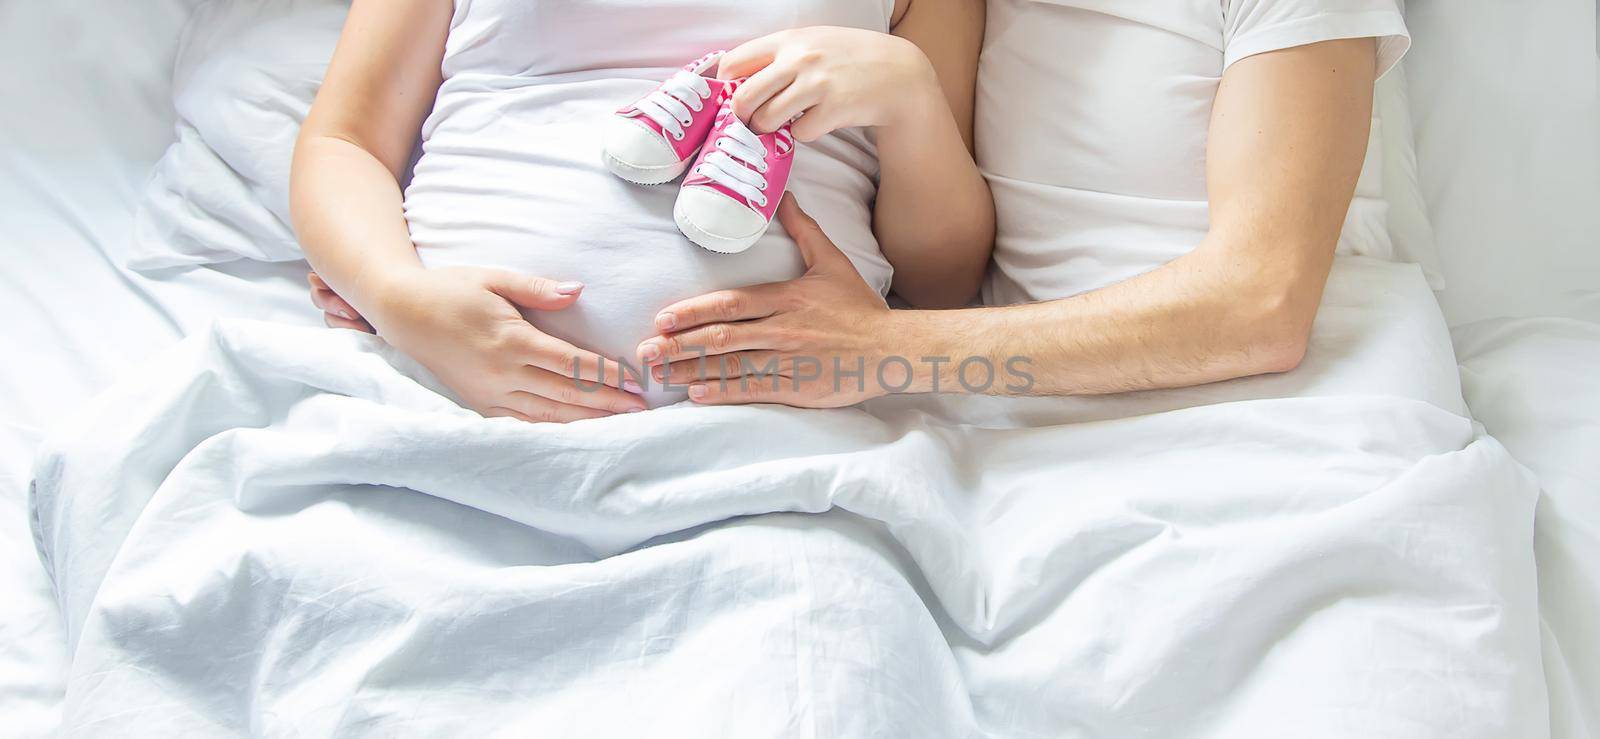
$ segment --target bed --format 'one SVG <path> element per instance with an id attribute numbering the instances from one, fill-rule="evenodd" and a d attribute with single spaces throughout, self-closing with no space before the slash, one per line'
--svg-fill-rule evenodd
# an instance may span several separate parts
<path id="1" fill-rule="evenodd" d="M 195 3 L 173 1 L 124 7 L 85 2 L 59 4 L 7 3 L 0 11 L 0 29 L 8 55 L 7 80 L 30 105 L 5 107 L 0 123 L 15 145 L 4 147 L 6 249 L 25 269 L 6 270 L 0 282 L 0 303 L 11 318 L 6 329 L 7 369 L 0 382 L 6 402 L 0 426 L 2 524 L 4 611 L 0 618 L 0 694 L 4 694 L 0 735 L 45 736 L 55 731 L 65 658 L 59 618 L 28 533 L 25 505 L 31 456 L 50 418 L 66 406 L 84 402 L 133 364 L 199 327 L 192 320 L 208 314 L 250 316 L 302 323 L 316 322 L 298 289 L 303 276 L 292 268 L 250 271 L 199 270 L 183 275 L 141 275 L 120 268 L 117 255 L 125 248 L 134 206 L 150 169 L 172 139 L 170 72 L 178 32 Z M 53 59 L 24 78 L 25 59 Z"/>
<path id="2" fill-rule="evenodd" d="M 0 434 L 0 586 L 13 596 L 0 601 L 0 733 L 44 736 L 59 728 L 70 643 L 52 584 L 40 565 L 26 503 L 33 459 L 46 430 L 66 413 L 92 413 L 98 395 L 132 373 L 155 377 L 185 368 L 160 357 L 185 335 L 209 335 L 226 344 L 243 323 L 212 329 L 214 319 L 249 319 L 299 327 L 318 323 L 303 293 L 304 264 L 236 262 L 218 266 L 135 271 L 122 267 L 135 206 L 149 172 L 172 138 L 171 71 L 177 33 L 198 3 L 172 0 L 125 7 L 86 2 L 0 5 L 0 44 L 18 60 L 51 57 L 57 64 L 24 79 L 21 63 L 3 67 L 34 104 L 0 110 L 4 170 L 0 188 L 14 268 L 0 272 L 0 305 L 10 318 L 7 343 L 19 359 L 0 370 L 5 422 Z M 1488 562 L 1515 562 L 1532 554 L 1538 562 L 1538 643 L 1533 655 L 1486 637 L 1485 645 L 1521 656 L 1500 684 L 1501 735 L 1542 735 L 1545 715 L 1553 736 L 1586 737 L 1600 730 L 1595 695 L 1600 692 L 1600 634 L 1594 627 L 1600 583 L 1588 565 L 1600 555 L 1600 470 L 1590 452 L 1600 440 L 1600 398 L 1591 376 L 1600 362 L 1600 229 L 1595 222 L 1595 154 L 1600 123 L 1592 58 L 1521 103 L 1554 105 L 1548 129 L 1526 130 L 1521 116 L 1463 116 L 1452 112 L 1473 101 L 1472 81 L 1504 79 L 1481 68 L 1476 76 L 1447 69 L 1484 28 L 1525 28 L 1528 40 L 1559 27 L 1567 44 L 1507 44 L 1511 60 L 1539 68 L 1592 41 L 1593 10 L 1571 1 L 1504 18 L 1484 2 L 1479 16 L 1435 3 L 1412 3 L 1411 20 L 1418 44 L 1409 64 L 1420 173 L 1440 248 L 1444 307 L 1460 364 L 1459 389 L 1482 428 L 1536 476 L 1541 490 L 1531 552 L 1497 552 Z M 899 540 L 847 515 L 827 513 L 835 539 L 794 545 L 822 548 L 848 560 L 867 549 L 881 567 L 864 575 L 922 598 L 951 583 L 929 583 L 907 574 L 930 552 L 904 551 Z M 1070 724 L 1086 735 L 1133 724 L 1160 731 L 1163 703 L 1134 704 L 1150 722 L 1129 724 L 1126 715 L 1083 718 L 1118 699 L 1093 692 L 1100 682 L 1121 685 L 1114 674 L 1081 684 L 1088 696 Z M 1007 684 L 1018 679 L 978 645 L 965 644 L 963 667 L 905 659 L 899 670 Z M 931 679 L 907 704 L 945 706 L 949 713 L 928 712 L 928 736 L 942 719 L 959 723 L 976 709 L 960 700 L 969 686 Z M 742 547 L 785 536 L 801 541 L 794 519 L 755 517 L 749 525 L 716 533 Z M 1468 144 L 1486 136 L 1560 148 L 1519 158 L 1510 171 L 1494 154 Z M 584 537 L 580 525 L 569 533 L 591 551 L 626 551 L 658 533 L 644 530 L 618 540 Z M 1284 711 L 1328 709 L 1247 681 L 1228 687 L 1279 702 Z M 909 617 L 900 634 L 982 633 Z M 970 409 L 974 427 L 1017 417 L 1016 409 L 1000 405 Z M 1108 412 L 1090 403 L 1049 411 L 1088 421 Z M 1547 197 L 1518 201 L 1518 182 L 1547 182 Z M 924 654 L 914 642 L 866 645 L 884 654 Z M 927 409 L 908 404 L 886 411 L 913 420 Z M 1199 675 L 1178 673 L 1163 690 L 1194 684 Z M 102 723 L 72 725 L 81 734 L 112 729 Z M 1217 729 L 1249 717 L 1212 715 Z M 567 551 L 538 553 L 550 562 L 581 555 Z M 449 515 L 447 508 L 422 508 L 412 516 Z M 1505 566 L 1505 586 L 1516 587 L 1517 568 Z M 656 706 L 665 716 L 697 707 Z M 982 622 L 956 608 L 946 618 Z M 1157 394 L 1145 412 L 1165 411 Z M 1501 257 L 1519 239 L 1517 257 Z M 1106 647 L 1081 643 L 1086 654 Z"/>
<path id="3" fill-rule="evenodd" d="M 1595 667 L 1600 635 L 1594 628 L 1600 533 L 1595 524 L 1600 503 L 1600 467 L 1591 451 L 1600 443 L 1600 384 L 1595 379 L 1600 363 L 1600 216 L 1593 205 L 1600 196 L 1600 53 L 1594 6 L 1581 2 L 1550 2 L 1518 8 L 1492 3 L 1472 3 L 1470 11 L 1439 2 L 1417 2 L 1408 17 L 1418 41 L 1409 65 L 1423 190 L 1440 244 L 1447 287 L 1439 299 L 1451 324 L 1466 397 L 1476 419 L 1540 477 L 1542 491 L 1535 538 L 1553 736 L 1593 736 L 1600 732 L 1600 688 Z"/>

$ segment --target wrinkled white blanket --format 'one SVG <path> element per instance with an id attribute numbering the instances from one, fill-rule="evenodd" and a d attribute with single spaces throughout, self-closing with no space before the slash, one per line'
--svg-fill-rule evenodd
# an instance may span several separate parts
<path id="1" fill-rule="evenodd" d="M 109 392 L 47 442 L 35 470 L 34 527 L 66 618 L 73 661 L 64 714 L 67 734 L 453 735 L 489 733 L 548 736 L 1539 736 L 1546 733 L 1531 538 L 1537 484 L 1462 415 L 1444 326 L 1416 269 L 1341 259 L 1305 366 L 1295 373 L 1188 390 L 1083 400 L 890 399 L 847 411 L 681 407 L 559 427 L 479 418 L 431 390 L 423 374 L 368 336 L 252 323 L 222 323 Z"/>

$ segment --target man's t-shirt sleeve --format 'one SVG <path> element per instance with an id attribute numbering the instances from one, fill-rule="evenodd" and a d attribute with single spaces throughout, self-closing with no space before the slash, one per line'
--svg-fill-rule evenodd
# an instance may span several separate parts
<path id="1" fill-rule="evenodd" d="M 1224 68 L 1251 55 L 1326 41 L 1355 38 L 1377 38 L 1379 76 L 1386 74 L 1409 48 L 1410 38 L 1396 0 L 1224 0 Z"/>

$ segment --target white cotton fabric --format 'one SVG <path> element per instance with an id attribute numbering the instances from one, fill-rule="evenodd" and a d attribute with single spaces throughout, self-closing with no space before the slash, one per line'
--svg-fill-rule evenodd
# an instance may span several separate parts
<path id="1" fill-rule="evenodd" d="M 213 315 L 270 315 L 275 320 L 315 321 L 300 274 L 240 263 L 236 274 L 202 269 L 150 279 L 121 273 L 110 261 L 121 256 L 140 179 L 170 139 L 170 97 L 162 80 L 171 60 L 170 40 L 192 2 L 171 0 L 123 6 L 90 0 L 62 0 L 50 3 L 0 3 L 0 51 L 19 61 L 0 70 L 32 104 L 0 110 L 1 139 L 19 144 L 0 151 L 9 176 L 0 182 L 6 213 L 6 242 L 18 257 L 0 275 L 0 303 L 15 329 L 7 337 L 26 349 L 24 360 L 1 367 L 6 429 L 1 433 L 0 514 L 11 518 L 0 531 L 5 597 L 0 606 L 0 734 L 21 736 L 164 734 L 269 734 L 289 721 L 314 728 L 337 723 L 346 688 L 360 695 L 344 719 L 351 735 L 420 733 L 451 718 L 433 710 L 440 701 L 477 702 L 458 714 L 491 730 L 534 724 L 527 733 L 581 735 L 629 722 L 635 734 L 708 736 L 726 727 L 704 721 L 733 711 L 738 728 L 757 726 L 763 711 L 774 717 L 758 725 L 769 735 L 794 735 L 808 728 L 807 716 L 826 713 L 833 697 L 833 713 L 868 711 L 866 699 L 905 693 L 910 706 L 880 721 L 904 720 L 882 734 L 934 736 L 956 733 L 935 722 L 961 714 L 959 695 L 941 693 L 947 660 L 930 660 L 918 648 L 958 654 L 983 726 L 997 726 L 996 717 L 1051 705 L 1059 718 L 1040 733 L 1047 736 L 1435 735 L 1452 729 L 1451 720 L 1429 722 L 1467 697 L 1440 698 L 1444 687 L 1468 686 L 1472 698 L 1488 695 L 1454 720 L 1471 725 L 1461 736 L 1543 736 L 1543 725 L 1531 712 L 1540 699 L 1526 690 L 1497 690 L 1497 680 L 1523 682 L 1540 667 L 1525 649 L 1508 650 L 1506 635 L 1527 612 L 1519 596 L 1503 600 L 1503 618 L 1480 634 L 1465 626 L 1473 614 L 1458 596 L 1483 586 L 1485 593 L 1525 579 L 1525 531 L 1516 531 L 1527 491 L 1516 485 L 1496 486 L 1477 475 L 1436 498 L 1421 495 L 1425 487 L 1449 485 L 1448 477 L 1430 477 L 1442 467 L 1455 467 L 1470 455 L 1451 452 L 1430 463 L 1424 484 L 1413 474 L 1340 508 L 1304 516 L 1304 525 L 1285 531 L 1299 509 L 1270 514 L 1262 503 L 1289 489 L 1301 501 L 1310 489 L 1292 476 L 1337 489 L 1360 477 L 1340 464 L 1369 465 L 1395 449 L 1389 437 L 1359 449 L 1328 453 L 1337 439 L 1360 440 L 1378 436 L 1406 411 L 1359 411 L 1364 428 L 1326 422 L 1336 401 L 1360 394 L 1438 400 L 1451 394 L 1448 350 L 1429 325 L 1426 293 L 1415 279 L 1396 281 L 1378 277 L 1386 271 L 1335 269 L 1336 297 L 1323 314 L 1343 319 L 1319 327 L 1320 355 L 1331 359 L 1302 373 L 1248 381 L 1277 383 L 1269 394 L 1310 393 L 1318 410 L 1284 424 L 1289 429 L 1311 424 L 1323 432 L 1271 472 L 1280 489 L 1253 495 L 1260 471 L 1239 451 L 1260 440 L 1263 456 L 1307 438 L 1275 439 L 1269 432 L 1269 402 L 1231 404 L 1200 411 L 1234 414 L 1182 425 L 1163 413 L 1158 427 L 1140 416 L 1198 402 L 1242 400 L 1232 383 L 1208 389 L 1075 401 L 997 401 L 981 404 L 998 418 L 1057 427 L 1034 446 L 987 445 L 959 458 L 978 462 L 935 461 L 966 475 L 958 484 L 976 488 L 995 457 L 997 470 L 1016 471 L 1031 453 L 1052 461 L 1077 451 L 1103 470 L 1138 470 L 1148 463 L 1140 451 L 1159 448 L 1161 474 L 1172 473 L 1171 456 L 1181 451 L 1196 460 L 1195 474 L 1176 476 L 1165 499 L 1148 479 L 1106 475 L 1098 497 L 1095 478 L 1071 478 L 1055 464 L 1030 483 L 1089 509 L 1071 526 L 1057 526 L 1039 535 L 1074 542 L 1070 553 L 1045 562 L 1046 568 L 1112 547 L 1120 533 L 1183 513 L 1189 520 L 1138 548 L 1094 560 L 1090 573 L 1038 611 L 1078 629 L 1040 629 L 1034 641 L 1011 639 L 989 653 L 1012 655 L 1004 664 L 951 629 L 951 648 L 932 643 L 925 610 L 904 593 L 906 580 L 922 596 L 925 581 L 881 530 L 849 513 L 766 517 L 692 530 L 620 557 L 568 566 L 528 566 L 551 540 L 544 533 L 414 492 L 340 485 L 339 497 L 300 510 L 243 510 L 212 486 L 205 471 L 226 463 L 212 457 L 170 466 L 186 443 L 170 443 L 166 431 L 191 432 L 193 419 L 211 410 L 234 414 L 253 403 L 266 375 L 291 378 L 327 359 L 325 380 L 335 379 L 359 362 L 330 351 L 328 342 L 373 350 L 360 338 L 324 331 L 252 337 L 249 329 L 226 329 L 276 357 L 248 387 L 228 384 L 251 354 L 220 352 L 201 362 L 191 353 L 142 370 L 135 363 L 185 333 L 203 329 Z M 1488 430 L 1537 473 L 1547 492 L 1538 506 L 1538 550 L 1544 605 L 1545 667 L 1551 683 L 1557 737 L 1585 737 L 1600 723 L 1592 698 L 1600 681 L 1594 666 L 1596 593 L 1593 563 L 1599 554 L 1593 491 L 1600 489 L 1600 470 L 1594 466 L 1594 419 L 1600 418 L 1588 369 L 1600 361 L 1600 334 L 1570 321 L 1510 321 L 1456 329 L 1467 393 Z M 148 489 L 148 482 L 105 475 L 97 489 L 106 506 L 79 508 L 76 543 L 127 541 L 132 545 L 84 616 L 71 616 L 96 634 L 69 656 L 44 571 L 39 568 L 24 516 L 28 460 L 45 426 L 70 407 L 104 408 L 113 423 L 70 422 L 63 435 L 93 443 L 114 429 L 140 426 L 140 448 L 155 452 L 152 480 L 178 474 L 162 494 L 178 507 L 145 506 L 139 535 L 103 534 L 100 513 L 121 517 L 142 504 L 119 497 Z M 271 439 L 316 437 L 327 444 L 303 452 L 322 476 L 347 459 L 322 453 L 339 446 L 335 435 L 363 438 L 360 451 L 380 467 L 399 461 L 413 475 L 423 463 L 408 464 L 396 435 L 373 439 L 376 404 L 361 400 L 362 414 L 303 415 L 293 431 Z M 1381 583 L 1383 593 L 1422 592 L 1429 578 L 1443 582 L 1423 601 L 1410 601 L 1380 619 L 1368 573 L 1352 573 L 1342 564 L 1349 554 L 1376 551 L 1384 544 L 1435 567 L 1413 582 L 1410 568 Z M 127 401 L 200 379 L 194 373 L 168 370 L 213 366 L 229 394 L 197 404 L 192 415 L 162 403 L 170 427 L 121 417 Z M 1363 612 L 1387 638 L 1426 620 L 1415 641 L 1456 646 L 1465 661 L 1414 660 L 1379 653 L 1372 661 L 1363 649 L 1383 642 L 1353 643 L 1333 638 Z M 1512 229 L 1514 223 L 1577 223 L 1569 195 L 1544 212 L 1519 205 L 1502 209 L 1524 217 L 1494 219 L 1495 234 L 1511 233 L 1500 246 L 1525 261 L 1542 259 L 1550 229 L 1529 237 Z M 1455 155 L 1533 139 L 1465 136 L 1472 126 L 1464 120 L 1448 136 L 1442 120 L 1467 108 L 1434 106 L 1430 96 L 1418 113 L 1441 153 Z M 913 673 L 923 682 L 873 683 L 871 693 L 850 693 L 848 681 L 801 693 L 800 678 L 839 673 L 798 669 L 806 660 L 844 653 L 858 678 L 882 671 L 892 679 Z M 1195 556 L 1177 564 L 1164 550 L 1194 539 L 1194 521 L 1204 516 L 1216 533 L 1205 545 L 1220 552 L 1219 537 L 1249 557 L 1269 553 L 1257 571 L 1221 568 L 1214 557 Z M 1533 25 L 1528 14 L 1484 15 L 1485 2 L 1461 12 L 1497 29 L 1531 41 L 1569 24 Z M 777 433 L 790 428 L 740 415 L 726 424 L 673 424 L 663 432 L 712 427 L 704 449 L 714 452 L 735 432 L 754 427 Z M 517 491 L 556 489 L 527 448 L 516 445 L 499 458 L 523 460 L 514 474 L 535 482 Z M 292 494 L 261 462 L 238 457 L 250 488 L 281 497 Z M 457 439 L 453 425 L 440 431 L 441 469 L 460 469 L 476 438 Z M 1417 449 L 1395 453 L 1393 466 L 1374 466 L 1373 477 L 1451 443 L 1450 434 L 1428 433 Z M 1179 609 L 1156 597 L 1176 591 L 1186 595 L 1229 578 L 1237 586 L 1209 601 L 1187 602 Z M 197 517 L 176 526 L 179 545 L 168 550 L 160 540 L 162 516 L 186 510 Z M 74 668 L 69 733 L 57 725 L 69 660 L 82 663 Z M 1544 283 L 1518 269 L 1500 273 L 1506 288 L 1537 292 Z M 1483 177 L 1485 157 L 1436 181 L 1439 190 L 1454 194 L 1451 177 Z M 1514 498 L 1492 530 L 1471 514 L 1502 503 L 1500 495 Z M 1501 185 L 1542 181 L 1533 175 L 1551 170 L 1531 166 L 1516 169 Z M 746 480 L 784 480 L 756 461 L 743 471 Z M 1306 658 L 1306 644 L 1321 639 L 1330 653 L 1345 645 L 1351 653 Z M 1398 318 L 1406 328 L 1383 336 L 1360 327 Z M 532 674 L 556 676 L 551 691 L 523 690 Z M 1460 559 L 1437 539 L 1417 537 L 1424 532 L 1462 538 Z M 763 685 L 788 685 L 787 703 L 763 700 Z M 1167 436 L 1142 434 L 1166 424 L 1178 429 L 1170 450 L 1160 449 Z M 652 449 L 691 449 L 696 435 L 685 434 Z M 137 689 L 117 690 L 146 664 L 153 668 Z M 1505 471 L 1498 451 L 1490 451 L 1491 461 L 1469 473 Z M 332 696 L 303 714 L 294 711 L 319 692 Z M 282 594 L 285 608 L 259 620 L 273 596 Z M 765 439 L 734 438 L 735 456 L 771 436 Z M 1082 428 L 1062 427 L 1062 408 L 1072 409 Z M 501 723 L 502 712 L 538 713 L 524 721 Z M 1124 623 L 1141 606 L 1158 620 Z M 1401 365 L 1413 365 L 1403 384 L 1389 383 Z M 1412 508 L 1438 500 L 1441 518 Z M 1490 236 L 1462 259 L 1489 254 Z M 1467 187 L 1458 213 L 1468 213 L 1475 194 Z M 1104 513 L 1104 524 L 1090 531 L 1081 521 Z M 1178 574 L 1198 570 L 1202 582 L 1188 585 Z M 1039 641 L 1066 630 L 1064 647 Z M 103 399 L 94 396 L 120 378 L 126 382 Z M 368 502 L 394 506 L 398 516 L 363 506 Z M 1362 687 L 1353 678 L 1373 672 L 1381 678 Z M 1420 693 L 1399 690 L 1401 675 L 1421 689 Z M 683 500 L 665 493 L 657 498 L 667 509 Z M 1278 556 L 1291 551 L 1329 556 L 1297 559 Z M 1524 162 L 1521 151 L 1501 151 L 1507 162 Z M 1385 516 L 1377 504 L 1394 505 L 1402 515 Z M 1547 114 L 1529 120 L 1575 125 Z M 696 703 L 680 689 L 685 685 L 707 700 Z M 303 404 L 337 402 L 324 393 Z M 429 600 L 444 593 L 460 594 L 458 601 Z M 1299 711 L 1296 701 L 1318 703 L 1311 712 Z M 561 453 L 576 458 L 586 453 L 568 445 Z M 1382 673 L 1383 667 L 1398 663 L 1409 671 Z M 1433 0 L 1445 11 L 1462 0 Z M 90 486 L 72 487 L 67 496 L 83 496 Z M 610 463 L 602 456 L 579 475 Z M 26 62 L 46 58 L 54 60 L 46 69 Z M 1502 260 L 1482 268 L 1485 273 L 1512 263 Z M 1444 69 L 1449 51 L 1441 48 L 1437 67 Z M 193 648 L 166 649 L 191 637 Z M 1450 601 L 1429 616 L 1425 605 Z M 1309 615 L 1297 621 L 1280 616 L 1298 611 Z M 521 627 L 534 631 L 533 639 L 518 639 Z M 1227 464 L 1242 460 L 1247 470 L 1228 470 Z M 304 596 L 323 595 L 320 610 Z M 1201 626 L 1187 627 L 1183 620 L 1198 615 Z M 1382 535 L 1359 532 L 1368 521 Z M 1273 537 L 1284 539 L 1280 549 L 1266 548 Z M 692 493 L 701 488 L 695 479 L 682 487 Z M 271 395 L 270 407 L 281 408 L 282 396 Z M 957 429 L 951 438 L 964 439 L 971 430 Z M 1121 509 L 1105 499 L 1124 495 Z M 63 302 L 92 310 L 64 311 Z M 133 449 L 121 446 L 112 456 L 121 458 Z M 197 674 L 211 665 L 222 665 L 214 674 Z M 1399 709 L 1407 714 L 1379 727 Z M 1567 247 L 1579 231 L 1569 225 Z M 1126 422 L 1093 422 L 1128 415 Z M 858 659 L 861 654 L 883 655 L 881 660 Z M 343 500 L 373 492 L 349 506 Z M 1287 696 L 1262 693 L 1279 686 Z M 1502 83 L 1525 78 L 1510 72 Z M 641 425 L 661 417 L 646 413 Z M 75 588 L 70 574 L 59 582 Z M 1485 439 L 1473 447 L 1494 449 Z M 759 672 L 764 680 L 740 680 Z M 1482 292 L 1463 292 L 1465 302 Z M 1027 735 L 997 730 L 999 736 Z"/>
<path id="2" fill-rule="evenodd" d="M 1407 62 L 1422 178 L 1429 214 L 1437 231 L 1448 288 L 1439 297 L 1452 326 L 1500 317 L 1564 316 L 1600 323 L 1600 180 L 1600 9 L 1593 0 L 1547 0 L 1511 4 L 1498 0 L 1413 0 L 1408 12 L 1418 40 Z"/>
<path id="3" fill-rule="evenodd" d="M 849 26 L 887 31 L 893 0 L 782 0 L 778 2 L 707 0 L 647 10 L 627 0 L 575 3 L 562 0 L 460 0 L 456 5 L 443 62 L 444 82 L 423 132 L 423 150 L 406 193 L 405 209 L 414 242 L 425 264 L 496 266 L 553 279 L 582 281 L 587 287 L 575 308 L 529 316 L 542 330 L 608 356 L 632 358 L 638 343 L 654 334 L 653 316 L 672 302 L 720 289 L 793 278 L 803 273 L 803 261 L 781 226 L 774 225 L 754 246 L 739 254 L 719 254 L 697 247 L 682 235 L 672 217 L 678 186 L 642 187 L 619 179 L 602 166 L 603 122 L 616 110 L 646 94 L 690 60 L 775 31 L 806 25 Z M 852 128 L 799 148 L 788 187 L 875 288 L 887 292 L 892 270 L 879 252 L 870 224 L 877 169 L 875 148 L 862 131 Z M 655 392 L 648 399 L 657 404 L 684 398 L 682 391 Z"/>
<path id="4" fill-rule="evenodd" d="M 69 661 L 61 614 L 29 532 L 28 494 L 33 456 L 42 437 L 66 414 L 90 403 L 134 366 L 226 315 L 318 325 L 321 319 L 306 299 L 304 266 L 245 264 L 145 275 L 122 269 L 142 184 L 172 139 L 175 114 L 170 80 L 179 33 L 198 2 L 191 0 L 154 0 L 129 4 L 84 0 L 0 4 L 0 85 L 17 104 L 0 107 L 0 225 L 8 265 L 0 271 L 0 345 L 7 353 L 0 365 L 0 737 L 58 737 Z"/>
<path id="5" fill-rule="evenodd" d="M 118 266 L 143 178 L 170 139 L 172 127 L 170 76 L 173 47 L 193 1 L 173 0 L 110 4 L 93 0 L 0 3 L 0 85 L 8 101 L 0 107 L 0 243 L 7 264 L 0 271 L 0 348 L 6 357 L 0 364 L 0 736 L 56 737 L 69 662 L 61 614 L 29 532 L 28 493 L 33 457 L 39 441 L 65 410 L 87 404 L 133 362 L 178 340 L 171 323 L 148 303 Z"/>
<path id="6" fill-rule="evenodd" d="M 977 156 L 995 194 L 998 222 L 995 267 L 985 291 L 986 303 L 1007 303 L 1058 298 L 1115 283 L 1154 268 L 1191 250 L 1202 241 L 1209 223 L 1205 178 L 1206 144 L 1215 93 L 1225 68 L 1248 55 L 1340 38 L 1377 37 L 1380 73 L 1392 67 L 1410 43 L 1395 0 L 1150 0 L 1134 3 L 1111 0 L 991 0 L 978 88 Z M 1393 258 L 1380 186 L 1374 180 L 1352 206 L 1339 253 Z"/>
<path id="7" fill-rule="evenodd" d="M 290 222 L 288 185 L 294 145 L 300 126 L 320 86 L 348 7 L 348 0 L 211 0 L 195 9 L 179 42 L 172 83 L 172 103 L 177 115 L 177 136 L 149 176 L 123 263 L 140 271 L 240 260 L 293 261 L 304 258 Z"/>
<path id="8" fill-rule="evenodd" d="M 1590 739 L 1600 734 L 1600 619 L 1600 467 L 1600 380 L 1600 324 L 1570 318 L 1492 319 L 1455 327 L 1452 332 L 1460 363 L 1463 389 L 1475 418 L 1523 464 L 1536 474 L 1542 490 L 1536 513 L 1535 555 L 1539 570 L 1539 593 L 1543 646 L 1543 665 L 1550 696 L 1552 737 Z"/>
<path id="9" fill-rule="evenodd" d="M 228 321 L 137 373 L 52 434 L 35 469 L 34 528 L 61 602 L 72 658 L 63 714 L 66 735 L 259 735 L 864 736 L 1543 737 L 1546 722 L 1533 557 L 1534 480 L 1464 416 L 1448 336 L 1416 268 L 1341 257 L 1301 371 L 1184 390 L 1085 399 L 892 397 L 854 410 L 677 407 L 561 426 L 479 418 L 434 392 L 416 368 L 368 335 Z"/>
<path id="10" fill-rule="evenodd" d="M 1380 136 L 1370 145 L 1382 148 L 1382 198 L 1386 208 L 1386 223 L 1395 261 L 1416 263 L 1428 278 L 1430 286 L 1436 291 L 1447 289 L 1442 260 L 1426 202 L 1422 193 L 1414 127 L 1410 109 L 1410 87 L 1405 70 L 1407 63 L 1401 62 L 1377 82 L 1373 125 Z M 1359 191 L 1353 209 L 1362 201 L 1363 196 Z"/>

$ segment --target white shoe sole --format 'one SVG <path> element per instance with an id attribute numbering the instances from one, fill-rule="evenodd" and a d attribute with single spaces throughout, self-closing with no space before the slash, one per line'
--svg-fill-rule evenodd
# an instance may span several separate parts
<path id="1" fill-rule="evenodd" d="M 674 164 L 652 167 L 644 167 L 630 164 L 617 159 L 608 152 L 603 152 L 603 160 L 608 169 L 616 176 L 624 180 L 641 185 L 659 185 L 671 182 L 683 174 L 692 162 L 692 158 Z"/>
<path id="2" fill-rule="evenodd" d="M 681 232 L 692 242 L 698 246 L 712 252 L 724 254 L 736 254 L 747 250 L 752 246 L 765 234 L 767 226 L 746 237 L 725 237 L 709 233 L 699 227 L 688 218 L 682 207 L 674 206 L 674 219 Z"/>

